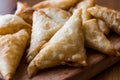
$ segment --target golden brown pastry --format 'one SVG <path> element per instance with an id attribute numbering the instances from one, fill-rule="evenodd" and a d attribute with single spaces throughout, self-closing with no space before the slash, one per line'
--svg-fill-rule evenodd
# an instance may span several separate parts
<path id="1" fill-rule="evenodd" d="M 52 7 L 48 8 L 40 9 L 41 10 L 44 12 L 45 12 L 45 14 L 56 22 L 60 23 L 60 24 L 64 25 L 65 22 L 69 19 L 71 15 L 70 12 L 68 12 L 59 8 L 50 8 Z"/>
<path id="2" fill-rule="evenodd" d="M 120 12 L 118 11 L 114 11 L 116 10 L 109 9 L 105 7 L 99 6 L 94 6 L 96 7 L 89 8 L 87 11 L 92 15 L 95 17 L 99 18 L 103 20 L 108 24 L 110 29 L 114 31 L 120 35 Z"/>
<path id="3" fill-rule="evenodd" d="M 8 14 L 9 15 L 4 15 L 0 17 L 0 35 L 11 34 L 16 32 L 20 30 L 21 29 L 26 29 L 30 34 L 31 30 L 31 26 L 28 24 L 21 18 L 17 16 Z"/>
<path id="4" fill-rule="evenodd" d="M 85 22 L 87 20 L 92 18 L 91 14 L 88 12 L 87 13 L 87 9 L 94 6 L 96 1 L 97 0 L 83 0 L 83 1 L 78 3 L 74 10 L 77 9 L 81 8 L 82 10 L 82 21 Z"/>
<path id="5" fill-rule="evenodd" d="M 103 20 L 99 19 L 97 19 L 99 29 L 106 35 L 110 32 L 110 30 L 108 26 Z"/>
<path id="6" fill-rule="evenodd" d="M 42 45 L 43 47 L 43 43 L 44 44 L 49 41 L 49 40 L 62 26 L 63 25 L 59 23 L 54 21 L 55 20 L 52 20 L 48 15 L 47 16 L 43 10 L 38 10 L 40 11 L 35 11 L 33 15 L 33 26 L 31 38 L 30 49 L 29 47 L 27 58 L 29 63 L 36 55 L 37 55 L 41 48 Z M 55 15 L 54 16 L 56 16 L 56 20 L 57 18 L 57 16 L 56 15 L 59 15 L 60 14 L 55 13 L 57 14 Z M 66 19 L 63 20 L 66 20 L 69 18 L 67 16 Z M 59 19 L 61 20 L 60 17 Z"/>
<path id="7" fill-rule="evenodd" d="M 27 3 L 17 2 L 17 8 L 15 12 L 15 14 L 17 14 L 28 7 L 28 4 Z"/>
<path id="8" fill-rule="evenodd" d="M 29 63 L 36 55 L 40 50 L 41 46 L 47 42 L 54 34 L 59 28 L 61 28 L 64 23 L 68 20 L 71 15 L 70 13 L 59 8 L 43 8 L 45 9 L 41 9 L 37 11 L 34 13 L 33 22 L 33 31 L 31 41 L 30 50 L 29 48 L 27 58 Z M 47 29 L 47 27 L 50 27 L 50 29 Z M 44 28 L 45 26 L 46 28 L 46 29 Z M 38 35 L 36 34 L 37 32 L 38 34 Z M 41 20 L 43 19 L 44 21 Z M 57 27 L 54 27 L 55 26 Z M 40 36 L 41 35 L 43 36 Z"/>
<path id="9" fill-rule="evenodd" d="M 51 7 L 56 7 L 64 9 L 68 9 L 73 6 L 78 2 L 81 0 L 44 0 L 46 1 L 39 2 L 39 3 L 34 5 L 33 8 L 38 10 L 38 9 L 42 8 Z"/>
<path id="10" fill-rule="evenodd" d="M 33 22 L 33 27 L 31 40 L 30 49 L 29 48 L 27 58 L 29 63 L 36 55 L 40 50 L 42 45 L 46 43 L 56 32 L 57 31 L 61 28 L 64 23 L 68 20 L 71 15 L 70 13 L 61 9 L 57 8 L 43 8 L 45 9 L 41 9 L 35 12 L 34 11 Z"/>
<path id="11" fill-rule="evenodd" d="M 105 54 L 110 55 L 115 55 L 116 56 L 120 54 L 118 53 L 110 42 L 103 33 L 103 32 L 100 31 L 98 27 L 98 25 L 96 19 L 92 19 L 87 21 L 84 23 L 84 30 L 85 40 L 85 44 L 89 47 L 99 51 Z"/>
<path id="12" fill-rule="evenodd" d="M 28 32 L 27 34 L 26 30 L 20 30 L 20 31 L 14 34 L 11 34 L 5 35 L 1 37 L 0 38 L 0 72 L 2 75 L 4 79 L 5 80 L 11 80 L 11 79 L 15 73 L 16 70 L 19 64 L 21 58 L 24 52 L 25 47 L 28 39 L 29 37 Z"/>
<path id="13" fill-rule="evenodd" d="M 34 76 L 32 75 L 36 74 L 39 69 L 43 69 L 56 66 L 59 65 L 64 65 L 66 64 L 72 66 L 81 66 L 86 65 L 86 56 L 84 46 L 84 38 L 82 30 L 82 25 L 81 21 L 82 23 L 81 16 L 81 10 L 77 10 L 72 16 L 58 32 L 53 36 L 50 40 L 43 48 L 34 59 L 33 59 L 29 65 L 27 70 L 28 70 L 29 77 Z"/>
<path id="14" fill-rule="evenodd" d="M 32 25 L 32 19 L 34 10 L 27 5 L 27 3 L 25 3 L 17 2 L 17 9 L 15 13 L 15 15 L 16 15 L 22 18 L 28 23 Z"/>

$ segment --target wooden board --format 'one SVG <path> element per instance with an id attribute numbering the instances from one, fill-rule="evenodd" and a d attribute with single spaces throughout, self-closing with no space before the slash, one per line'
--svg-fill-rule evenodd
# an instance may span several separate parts
<path id="1" fill-rule="evenodd" d="M 98 52 L 91 49 L 87 49 L 88 62 L 88 66 L 84 68 L 79 67 L 79 68 L 64 66 L 59 66 L 52 68 L 47 69 L 39 71 L 37 75 L 30 79 L 28 78 L 27 71 L 26 72 L 27 65 L 25 61 L 25 54 L 24 56 L 19 67 L 18 68 L 14 77 L 13 80 L 87 80 L 92 77 L 99 73 L 107 68 L 120 60 L 120 57 L 112 57 L 104 55 Z M 118 51 L 120 51 L 120 36 L 119 36 L 116 34 L 112 34 L 111 36 L 111 33 L 108 37 L 109 39 L 113 44 Z"/>
<path id="2" fill-rule="evenodd" d="M 96 51 L 88 49 L 87 51 L 88 61 L 88 67 L 82 68 L 76 68 L 65 66 L 60 66 L 53 68 L 48 69 L 40 71 L 39 72 L 36 76 L 31 79 L 28 79 L 27 73 L 26 70 L 27 65 L 26 64 L 23 60 L 21 63 L 22 65 L 18 68 L 17 72 L 14 78 L 14 80 L 87 80 L 96 75 L 107 68 L 120 60 L 120 58 L 118 57 L 111 57 L 103 55 Z M 117 4 L 119 4 L 118 0 L 117 1 L 111 0 L 106 1 L 102 0 L 97 0 L 98 2 L 98 4 L 102 5 L 115 9 L 119 10 L 120 9 Z M 110 35 L 110 37 L 109 38 L 116 48 L 117 49 L 120 51 L 120 38 L 119 38 L 120 36 L 116 35 Z M 28 1 L 32 4 L 36 2 L 34 1 L 31 3 L 31 1 L 29 0 Z"/>
<path id="3" fill-rule="evenodd" d="M 120 80 L 120 61 L 118 62 L 109 68 L 102 72 L 98 75 L 94 77 L 91 79 L 89 80 L 102 80 L 100 79 L 105 80 Z"/>
<path id="4" fill-rule="evenodd" d="M 34 77 L 30 79 L 28 78 L 27 71 L 26 72 L 27 65 L 25 61 L 25 55 L 24 55 L 22 60 L 19 66 L 13 79 L 14 80 L 87 80 L 96 75 L 107 68 L 120 60 L 120 57 L 114 57 L 106 56 L 96 51 L 89 49 L 87 49 L 88 62 L 88 66 L 84 68 L 77 68 L 65 66 L 60 66 L 48 69 L 43 70 L 38 72 L 38 74 Z M 111 40 L 111 41 L 114 45 L 116 49 L 120 51 L 120 36 L 119 36 L 115 34 L 110 35 L 112 34 L 109 35 L 109 40 Z M 112 0 L 106 1 L 107 3 L 106 5 L 105 1 L 105 0 L 99 0 L 98 3 L 103 4 L 105 4 L 105 6 L 107 6 L 111 8 L 118 9 L 116 6 L 120 6 L 119 5 L 112 5 L 113 4 L 111 3 L 116 1 Z M 27 0 L 28 2 L 33 4 L 34 3 L 36 2 L 34 1 L 40 1 L 38 0 Z M 118 0 L 116 2 L 116 4 L 118 3 L 119 4 Z M 110 4 L 113 6 L 108 5 Z M 111 2 L 108 1 L 113 1 Z"/>

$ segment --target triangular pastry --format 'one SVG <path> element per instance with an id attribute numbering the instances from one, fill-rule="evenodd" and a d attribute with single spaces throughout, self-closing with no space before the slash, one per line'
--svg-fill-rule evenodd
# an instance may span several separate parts
<path id="1" fill-rule="evenodd" d="M 100 30 L 106 35 L 110 32 L 110 28 L 108 26 L 103 20 L 99 19 L 97 19 L 98 25 Z"/>
<path id="2" fill-rule="evenodd" d="M 5 80 L 10 80 L 13 76 L 14 75 L 17 68 L 21 59 L 22 55 L 23 55 L 26 44 L 29 37 L 29 34 L 24 30 L 22 30 L 14 34 L 10 34 L 6 35 L 0 37 L 0 72 L 2 75 L 4 79 Z"/>
<path id="3" fill-rule="evenodd" d="M 111 55 L 115 55 L 115 56 L 119 55 L 119 54 L 110 42 L 103 33 L 103 32 L 100 31 L 98 27 L 98 25 L 96 19 L 92 19 L 87 21 L 84 23 L 84 29 L 85 41 L 85 45 L 89 47 L 99 51 L 105 54 Z"/>
<path id="4" fill-rule="evenodd" d="M 58 32 L 57 30 L 57 32 L 50 40 L 42 49 L 38 54 L 31 62 L 28 67 L 28 73 L 29 77 L 30 77 L 36 74 L 39 69 L 43 69 L 56 66 L 60 65 L 64 65 L 67 64 L 71 66 L 82 66 L 86 65 L 86 56 L 85 52 L 86 52 L 84 48 L 84 38 L 82 30 L 82 25 L 81 14 L 81 10 L 77 10 L 72 16 Z"/>
<path id="5" fill-rule="evenodd" d="M 97 4 L 97 6 L 89 8 L 87 11 L 92 15 L 95 17 L 99 18 L 106 22 L 109 26 L 110 29 L 114 31 L 120 35 L 120 12 L 118 11 L 114 11 L 116 10 L 109 9 L 105 7 L 99 6 Z"/>
<path id="6" fill-rule="evenodd" d="M 46 1 L 42 1 L 37 4 L 34 5 L 33 8 L 38 10 L 38 9 L 42 8 L 51 7 L 56 7 L 64 9 L 68 9 L 73 6 L 78 2 L 80 1 L 78 0 L 44 0 Z"/>
<path id="7" fill-rule="evenodd" d="M 45 12 L 45 14 L 56 22 L 60 23 L 60 24 L 64 25 L 65 22 L 69 19 L 71 15 L 70 12 L 68 12 L 59 8 L 50 8 L 52 7 L 49 8 L 39 9 Z"/>
<path id="8" fill-rule="evenodd" d="M 23 19 L 17 16 L 8 14 L 9 15 L 4 15 L 0 17 L 0 35 L 11 34 L 16 32 L 20 30 L 21 29 L 26 29 L 30 34 L 31 30 L 31 25 L 27 24 Z"/>
<path id="9" fill-rule="evenodd" d="M 41 46 L 47 42 L 54 34 L 58 29 L 62 27 L 63 24 L 64 26 L 64 23 L 68 20 L 71 15 L 70 13 L 61 9 L 57 8 L 43 8 L 45 9 L 41 9 L 39 10 L 34 13 L 33 22 L 33 28 L 31 42 L 30 48 L 28 52 L 27 59 L 28 57 L 28 62 L 30 62 L 36 55 L 40 50 Z M 42 28 L 44 27 L 48 27 L 46 26 L 51 26 L 51 28 L 47 30 L 48 29 Z M 36 34 L 37 32 L 38 34 L 38 35 Z M 42 21 L 42 25 L 41 23 Z"/>
<path id="10" fill-rule="evenodd" d="M 17 8 L 15 12 L 15 14 L 17 14 L 28 7 L 28 4 L 27 3 L 17 2 Z"/>
<path id="11" fill-rule="evenodd" d="M 33 15 L 33 22 L 32 33 L 31 38 L 30 49 L 29 47 L 27 58 L 29 63 L 34 57 L 35 57 L 40 50 L 42 45 L 49 41 L 50 38 L 62 27 L 63 23 L 61 24 L 59 21 L 59 24 L 56 20 L 55 22 L 51 17 L 50 18 L 48 14 L 47 16 L 43 10 L 37 10 L 39 11 L 35 11 Z M 64 17 L 67 18 L 63 20 L 65 21 L 64 24 L 66 21 L 64 20 L 68 20 L 69 16 L 69 14 L 68 17 Z M 55 14 L 53 11 L 51 14 L 53 13 Z M 58 14 L 56 13 L 56 15 L 60 15 Z M 62 19 L 59 18 L 61 21 Z M 56 17 L 57 20 L 58 17 Z M 65 13 L 68 14 L 67 12 Z"/>
<path id="12" fill-rule="evenodd" d="M 15 13 L 15 15 L 19 16 L 20 17 L 26 21 L 27 23 L 32 24 L 32 19 L 34 10 L 27 5 L 27 3 L 25 3 L 17 2 L 17 9 Z"/>
<path id="13" fill-rule="evenodd" d="M 87 20 L 92 18 L 91 14 L 88 12 L 87 13 L 87 9 L 94 6 L 96 1 L 97 0 L 83 0 L 83 1 L 78 3 L 74 10 L 77 9 L 81 8 L 82 10 L 82 21 L 85 22 Z"/>

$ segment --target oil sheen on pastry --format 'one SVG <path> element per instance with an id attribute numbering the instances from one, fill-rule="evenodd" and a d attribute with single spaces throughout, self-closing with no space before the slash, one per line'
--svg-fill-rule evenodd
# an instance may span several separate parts
<path id="1" fill-rule="evenodd" d="M 84 28 L 85 42 L 86 46 L 89 46 L 87 47 L 92 48 L 101 52 L 108 55 L 112 55 L 116 56 L 119 55 L 119 54 L 111 43 L 106 37 L 103 33 L 103 31 L 102 33 L 98 27 L 97 20 L 96 19 L 92 19 L 87 21 L 84 23 Z"/>
<path id="2" fill-rule="evenodd" d="M 18 66 L 20 61 L 25 49 L 27 42 L 27 41 L 29 37 L 29 34 L 25 31 L 27 30 L 20 30 L 19 32 L 12 34 L 4 35 L 0 37 L 0 72 L 5 80 L 11 80 L 11 79 L 15 73 L 16 70 Z"/>
<path id="3" fill-rule="evenodd" d="M 72 16 L 58 32 L 57 30 L 57 33 L 52 37 L 48 43 L 43 46 L 45 47 L 42 47 L 42 49 L 38 54 L 31 62 L 28 67 L 28 73 L 29 77 L 30 77 L 36 74 L 39 69 L 41 70 L 42 69 L 53 67 L 60 65 L 64 65 L 66 64 L 72 66 L 85 66 L 86 64 L 86 56 L 85 52 L 86 52 L 84 48 L 84 38 L 82 30 L 82 26 L 81 13 L 81 9 L 76 11 L 75 12 Z"/>
<path id="4" fill-rule="evenodd" d="M 4 15 L 0 17 L 0 35 L 11 34 L 16 32 L 22 29 L 26 29 L 30 34 L 31 30 L 31 25 L 27 24 L 23 19 L 15 15 L 9 14 L 5 15 Z"/>
<path id="5" fill-rule="evenodd" d="M 109 9 L 105 7 L 99 6 L 97 4 L 97 6 L 89 8 L 87 11 L 92 15 L 95 17 L 99 18 L 106 22 L 109 26 L 110 29 L 114 31 L 120 35 L 120 12 L 118 11 L 114 11 L 116 10 Z"/>

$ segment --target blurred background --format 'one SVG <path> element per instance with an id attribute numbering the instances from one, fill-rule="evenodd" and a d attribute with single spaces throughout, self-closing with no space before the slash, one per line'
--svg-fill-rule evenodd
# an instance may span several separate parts
<path id="1" fill-rule="evenodd" d="M 16 8 L 16 2 L 19 1 L 26 2 L 31 6 L 36 3 L 40 1 L 43 1 L 41 0 L 0 0 L 0 14 L 14 13 L 14 12 Z M 113 9 L 120 10 L 120 0 L 97 0 L 97 4 L 99 4 Z"/>
<path id="2" fill-rule="evenodd" d="M 16 8 L 16 2 L 19 1 L 26 2 L 31 6 L 36 3 L 42 0 L 0 0 L 0 14 L 3 14 L 14 13 L 14 12 Z M 109 68 L 105 71 L 100 74 L 99 74 L 92 79 L 90 80 L 120 80 L 120 62 L 116 64 Z M 120 10 L 120 0 L 97 0 L 97 4 L 111 8 L 111 9 Z"/>

